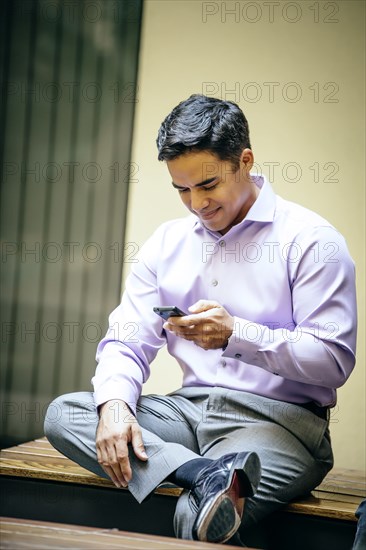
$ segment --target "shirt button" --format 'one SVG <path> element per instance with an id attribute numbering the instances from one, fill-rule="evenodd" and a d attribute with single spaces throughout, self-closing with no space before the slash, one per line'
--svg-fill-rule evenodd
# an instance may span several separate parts
<path id="1" fill-rule="evenodd" d="M 241 358 L 242 354 L 238 353 L 236 355 L 235 353 L 235 358 L 237 358 L 237 359 Z"/>
<path id="2" fill-rule="evenodd" d="M 227 364 L 225 360 L 222 360 L 221 363 L 222 367 L 226 367 L 226 363 Z"/>
<path id="3" fill-rule="evenodd" d="M 211 284 L 213 285 L 211 286 L 217 286 L 218 285 L 218 281 L 215 279 L 213 279 Z"/>
<path id="4" fill-rule="evenodd" d="M 223 240 L 219 242 L 219 244 L 221 247 L 225 246 L 225 240 L 224 242 Z"/>

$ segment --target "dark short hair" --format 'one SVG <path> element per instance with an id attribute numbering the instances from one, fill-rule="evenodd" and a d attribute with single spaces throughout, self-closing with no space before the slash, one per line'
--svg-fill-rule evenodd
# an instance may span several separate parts
<path id="1" fill-rule="evenodd" d="M 244 148 L 251 148 L 249 136 L 249 129 L 247 120 L 238 105 L 233 102 L 195 94 L 177 105 L 165 119 L 160 126 L 157 139 L 158 155 L 159 160 L 171 160 L 192 151 L 207 151 L 213 153 L 221 160 L 229 160 L 234 167 L 238 167 L 240 156 Z"/>

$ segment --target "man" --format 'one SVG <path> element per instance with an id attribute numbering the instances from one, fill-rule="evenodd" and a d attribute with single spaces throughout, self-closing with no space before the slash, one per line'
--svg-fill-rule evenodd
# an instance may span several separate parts
<path id="1" fill-rule="evenodd" d="M 328 427 L 330 409 L 336 402 L 336 389 L 344 383 L 353 369 L 355 358 L 356 311 L 353 263 L 341 235 L 322 217 L 275 195 L 266 178 L 252 175 L 253 159 L 247 121 L 237 104 L 195 94 L 175 107 L 162 124 L 157 139 L 160 160 L 165 161 L 179 196 L 192 215 L 163 224 L 146 243 L 126 283 L 121 305 L 110 315 L 110 327 L 97 352 L 98 366 L 93 381 L 95 394 L 79 393 L 61 397 L 55 402 L 62 412 L 61 422 L 52 422 L 51 407 L 44 430 L 55 447 L 91 471 L 111 478 L 118 487 L 126 486 L 140 503 L 162 482 L 169 480 L 185 489 L 178 501 L 174 523 L 176 535 L 181 538 L 225 542 L 235 534 L 241 524 L 245 537 L 245 528 L 282 505 L 316 487 L 334 464 Z M 149 376 L 149 365 L 164 344 L 183 370 L 183 387 L 167 396 L 141 396 L 142 386 Z M 161 306 L 177 306 L 187 315 L 170 317 L 164 322 L 152 309 Z"/>

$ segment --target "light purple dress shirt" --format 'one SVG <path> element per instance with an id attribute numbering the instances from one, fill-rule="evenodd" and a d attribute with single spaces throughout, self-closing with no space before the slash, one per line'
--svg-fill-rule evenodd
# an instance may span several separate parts
<path id="1" fill-rule="evenodd" d="M 183 386 L 218 386 L 252 393 L 278 400 L 295 403 L 313 402 L 322 406 L 333 406 L 336 401 L 336 389 L 345 383 L 354 366 L 356 338 L 356 309 L 354 265 L 342 236 L 323 217 L 275 195 L 268 181 L 263 176 L 252 176 L 261 190 L 257 199 L 242 222 L 233 227 L 224 235 L 206 229 L 194 215 L 168 222 L 159 227 L 142 248 L 127 281 L 121 304 L 110 315 L 108 332 L 98 346 L 97 355 L 98 364 L 93 381 L 95 402 L 99 405 L 111 399 L 123 399 L 134 411 L 144 383 L 149 377 L 150 365 L 160 348 L 167 344 L 169 353 L 178 361 L 183 373 Z M 192 343 L 162 329 L 163 320 L 152 311 L 154 306 L 176 305 L 184 311 L 199 299 L 216 300 L 235 318 L 234 331 L 224 352 L 220 349 L 206 351 Z"/>

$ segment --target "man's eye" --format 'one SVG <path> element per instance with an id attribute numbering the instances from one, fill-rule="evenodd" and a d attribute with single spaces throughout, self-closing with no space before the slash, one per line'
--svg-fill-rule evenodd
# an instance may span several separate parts
<path id="1" fill-rule="evenodd" d="M 190 189 L 186 188 L 181 188 L 177 190 L 180 192 L 178 193 L 184 193 L 188 191 Z"/>
<path id="2" fill-rule="evenodd" d="M 204 190 L 210 190 L 214 189 L 217 185 L 217 183 L 214 184 L 207 187 L 205 185 Z"/>

